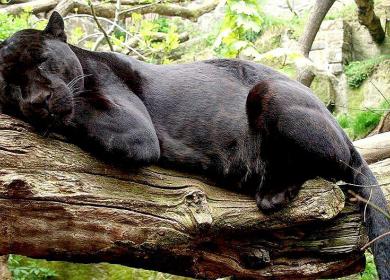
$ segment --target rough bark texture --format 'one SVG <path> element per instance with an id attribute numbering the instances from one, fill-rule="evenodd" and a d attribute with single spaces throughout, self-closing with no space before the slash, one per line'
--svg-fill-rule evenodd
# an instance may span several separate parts
<path id="1" fill-rule="evenodd" d="M 258 211 L 253 198 L 214 186 L 203 178 L 153 167 L 136 170 L 119 170 L 96 160 L 75 146 L 58 140 L 39 137 L 24 123 L 0 114 L 0 245 L 0 255 L 14 253 L 40 258 L 90 262 L 106 261 L 200 278 L 214 278 L 232 275 L 248 279 L 307 279 L 336 276 L 360 271 L 364 264 L 364 257 L 359 248 L 367 241 L 356 205 L 347 203 L 344 208 L 344 195 L 337 186 L 321 179 L 308 181 L 292 204 L 285 209 L 272 215 L 265 215 Z"/>
<path id="2" fill-rule="evenodd" d="M 372 0 L 355 0 L 356 3 L 358 7 L 358 19 L 360 23 L 361 24 L 367 27 L 368 30 L 371 36 L 376 43 L 381 43 L 384 41 L 385 37 L 385 33 L 381 24 L 380 20 L 376 15 L 374 11 L 374 1 Z"/>

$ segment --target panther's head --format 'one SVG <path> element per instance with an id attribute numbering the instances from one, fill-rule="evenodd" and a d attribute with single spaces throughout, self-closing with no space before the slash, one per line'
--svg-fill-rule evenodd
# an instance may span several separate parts
<path id="1" fill-rule="evenodd" d="M 66 42 L 66 36 L 64 32 L 64 23 L 62 18 L 58 13 L 54 12 L 51 17 L 46 28 L 42 31 L 31 29 L 23 30 L 18 32 L 0 44 L 0 107 L 4 112 L 21 116 L 38 127 L 43 128 L 50 126 L 59 126 L 66 125 L 72 118 L 74 111 L 74 93 L 83 90 L 84 84 L 82 67 L 77 57 Z"/>

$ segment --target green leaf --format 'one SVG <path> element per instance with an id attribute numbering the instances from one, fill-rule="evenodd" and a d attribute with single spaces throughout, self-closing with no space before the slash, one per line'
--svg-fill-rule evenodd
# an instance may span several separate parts
<path id="1" fill-rule="evenodd" d="M 232 4 L 230 7 L 231 10 L 236 12 L 238 14 L 243 14 L 250 15 L 259 16 L 259 14 L 257 10 L 255 5 L 248 4 L 248 3 L 244 1 L 240 1 L 240 2 Z"/>
<path id="2" fill-rule="evenodd" d="M 248 46 L 249 43 L 246 41 L 238 41 L 234 42 L 231 46 L 233 49 L 238 51 Z"/>

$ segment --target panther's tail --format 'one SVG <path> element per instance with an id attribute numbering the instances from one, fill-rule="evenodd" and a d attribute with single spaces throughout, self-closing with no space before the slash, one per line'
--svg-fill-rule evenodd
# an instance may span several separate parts
<path id="1" fill-rule="evenodd" d="M 351 155 L 352 159 L 350 163 L 352 170 L 352 178 L 351 183 L 355 186 L 352 186 L 359 195 L 368 200 L 373 204 L 380 208 L 385 212 L 390 214 L 385 197 L 376 179 L 365 161 L 354 148 Z M 390 232 L 390 219 L 383 213 L 382 213 L 373 207 L 364 203 L 361 203 L 361 212 L 365 220 L 369 238 L 371 240 L 387 232 Z M 390 235 L 386 235 L 373 243 L 371 247 L 373 252 L 374 257 L 378 273 L 381 280 L 390 280 Z"/>

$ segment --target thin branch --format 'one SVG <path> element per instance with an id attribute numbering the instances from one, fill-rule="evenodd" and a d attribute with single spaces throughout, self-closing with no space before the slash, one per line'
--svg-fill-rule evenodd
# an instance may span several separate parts
<path id="1" fill-rule="evenodd" d="M 94 10 L 94 5 L 93 5 L 91 0 L 88 0 L 88 4 L 90 8 L 93 18 L 95 21 L 97 25 L 97 26 L 101 31 L 103 33 L 106 40 L 109 46 L 111 51 L 115 51 L 114 50 L 113 46 L 110 40 L 108 35 L 100 23 L 98 17 L 96 15 L 95 8 Z"/>
<path id="2" fill-rule="evenodd" d="M 142 41 L 138 36 L 130 33 L 125 29 L 121 26 L 113 22 L 113 21 L 103 17 L 97 17 L 100 21 L 104 21 L 111 24 L 115 25 L 116 27 L 117 28 L 128 35 L 129 36 L 134 38 L 139 41 Z M 70 15 L 64 18 L 64 20 L 67 20 L 73 18 L 77 18 L 82 17 L 89 18 L 93 19 L 93 16 L 84 14 L 77 14 L 73 15 Z"/>
<path id="3" fill-rule="evenodd" d="M 107 31 L 107 35 L 110 36 L 114 31 L 119 22 L 119 19 L 121 7 L 121 0 L 117 0 L 116 2 L 115 9 L 115 15 L 113 23 L 110 27 L 111 28 Z M 96 51 L 104 38 L 105 38 L 104 34 L 103 36 L 100 36 L 95 43 L 95 44 L 92 49 L 94 51 Z"/>
<path id="4" fill-rule="evenodd" d="M 99 36 L 102 34 L 99 32 L 100 33 L 96 33 L 90 34 L 84 37 L 77 41 L 77 45 L 89 39 L 90 38 L 94 37 Z"/>
<path id="5" fill-rule="evenodd" d="M 140 6 L 121 11 L 119 14 L 121 15 L 127 13 L 134 12 L 138 10 L 140 10 L 144 8 L 153 6 L 157 4 L 159 4 L 163 1 L 160 0 L 154 3 L 147 4 Z"/>
<path id="6" fill-rule="evenodd" d="M 385 233 L 384 233 L 378 236 L 366 244 L 361 248 L 362 251 L 366 250 L 369 246 L 378 240 L 383 238 L 388 235 L 390 235 L 390 231 Z"/>
<path id="7" fill-rule="evenodd" d="M 389 106 L 390 106 L 390 102 L 389 101 L 384 95 L 380 89 L 371 81 L 373 80 L 370 80 L 370 82 L 374 87 L 380 94 L 384 99 Z"/>
<path id="8" fill-rule="evenodd" d="M 385 211 L 379 207 L 375 204 L 362 197 L 351 190 L 348 190 L 348 194 L 349 193 L 354 196 L 354 198 L 358 201 L 365 203 L 369 205 L 381 213 L 388 219 L 390 220 L 390 215 Z"/>
<path id="9" fill-rule="evenodd" d="M 286 0 L 286 3 L 288 8 L 295 17 L 299 17 L 298 13 L 296 12 L 291 3 L 290 0 Z"/>
<path id="10" fill-rule="evenodd" d="M 350 183 L 338 183 L 336 184 L 340 187 L 347 187 L 351 186 L 363 188 L 371 188 L 376 187 L 389 186 L 390 184 L 390 182 L 388 182 L 384 183 L 371 185 L 366 185 Z"/>

